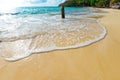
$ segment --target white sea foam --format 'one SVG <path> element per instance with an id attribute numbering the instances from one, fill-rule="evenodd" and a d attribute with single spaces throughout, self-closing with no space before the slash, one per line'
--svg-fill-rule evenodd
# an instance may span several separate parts
<path id="1" fill-rule="evenodd" d="M 27 57 L 33 53 L 44 52 L 48 51 L 65 49 L 82 47 L 93 43 L 104 38 L 106 34 L 106 30 L 104 26 L 101 25 L 100 22 L 93 19 L 67 19 L 63 20 L 57 19 L 59 20 L 54 21 L 54 17 L 53 20 L 46 23 L 47 22 L 41 23 L 35 23 L 37 22 L 37 18 L 35 22 L 31 23 L 30 22 L 33 22 L 29 20 L 31 19 L 27 19 L 30 21 L 28 21 L 30 24 L 19 27 L 14 30 L 11 30 L 10 32 L 2 34 L 3 35 L 8 35 L 6 36 L 1 38 L 2 43 L 0 43 L 1 52 L 0 50 L 0 52 L 3 58 L 4 56 L 5 60 L 12 61 L 18 60 L 23 58 Z M 43 26 L 44 24 L 44 27 L 39 27 L 40 25 Z M 32 18 L 31 20 L 33 20 Z"/>
<path id="2" fill-rule="evenodd" d="M 82 47 L 93 43 L 100 40 L 104 38 L 107 32 L 105 28 L 100 22 L 95 19 L 90 19 L 85 17 L 88 16 L 92 15 L 91 14 L 87 15 L 86 13 L 82 12 L 84 13 L 80 13 L 81 14 L 86 14 L 81 16 L 77 13 L 73 13 L 70 15 L 66 15 L 66 19 L 61 19 L 61 17 L 58 13 L 53 15 L 49 14 L 45 14 L 25 15 L 6 15 L 0 16 L 0 54 L 5 60 L 12 61 L 18 60 L 29 56 L 30 55 L 34 53 L 38 53 L 50 51 L 55 50 L 60 50 L 74 48 Z"/>

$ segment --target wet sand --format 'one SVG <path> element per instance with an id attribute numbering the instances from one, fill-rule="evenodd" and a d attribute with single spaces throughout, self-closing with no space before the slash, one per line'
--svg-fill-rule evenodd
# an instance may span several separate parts
<path id="1" fill-rule="evenodd" d="M 81 48 L 65 50 L 54 51 L 50 52 L 35 54 L 34 54 L 27 58 L 14 62 L 10 62 L 4 61 L 1 57 L 0 60 L 0 80 L 120 80 L 120 36 L 119 38 L 120 32 L 120 10 L 105 9 L 101 9 L 109 12 L 107 13 L 105 13 L 103 18 L 100 19 L 101 23 L 106 26 L 108 33 L 105 39 L 102 40 L 91 45 Z"/>

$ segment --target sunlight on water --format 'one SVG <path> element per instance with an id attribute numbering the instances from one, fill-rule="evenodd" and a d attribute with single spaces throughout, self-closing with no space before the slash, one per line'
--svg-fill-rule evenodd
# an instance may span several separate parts
<path id="1" fill-rule="evenodd" d="M 21 6 L 23 1 L 25 0 L 0 0 L 0 12 L 2 13 L 6 13 L 11 12 L 11 10 L 16 8 L 17 7 Z"/>

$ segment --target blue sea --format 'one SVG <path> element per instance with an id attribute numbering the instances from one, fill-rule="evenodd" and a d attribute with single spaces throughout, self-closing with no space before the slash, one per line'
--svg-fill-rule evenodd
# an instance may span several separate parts
<path id="1" fill-rule="evenodd" d="M 46 14 L 44 13 L 48 14 L 52 13 L 56 13 L 60 14 L 61 8 L 62 7 L 19 7 L 9 10 L 5 11 L 7 10 L 3 11 L 5 10 L 0 11 L 0 15 L 10 14 L 11 15 L 25 15 L 25 14 L 29 15 L 42 14 Z M 85 11 L 89 12 L 91 10 L 88 8 L 84 8 L 80 7 L 82 8 L 78 7 L 80 8 L 74 7 L 65 7 L 65 10 L 66 14 L 69 14 L 73 12 L 87 12 Z"/>
<path id="2" fill-rule="evenodd" d="M 58 24 L 61 25 L 62 25 L 67 22 L 65 21 L 75 20 L 73 19 L 77 20 L 77 18 L 79 18 L 87 16 L 93 14 L 92 12 L 93 10 L 89 8 L 83 8 L 69 7 L 65 7 L 65 9 L 66 19 L 61 19 L 61 7 L 19 7 L 11 10 L 7 10 L 3 11 L 5 10 L 0 11 L 0 41 L 8 41 L 12 39 L 17 39 L 13 37 L 20 37 L 20 35 L 23 35 L 32 34 L 38 30 L 40 28 L 49 27 L 53 27 L 51 26 L 49 25 L 54 25 L 54 26 Z M 67 23 L 66 25 L 68 25 Z M 29 33 L 30 32 L 32 33 Z"/>
<path id="3" fill-rule="evenodd" d="M 82 47 L 88 45 L 97 41 L 105 37 L 106 31 L 104 27 L 95 19 L 94 19 L 89 18 L 89 16 L 97 15 L 98 14 L 97 10 L 96 10 L 92 8 L 69 7 L 65 7 L 65 10 L 66 18 L 64 19 L 61 18 L 61 7 L 20 7 L 10 10 L 1 10 L 0 13 L 0 55 L 6 60 L 12 61 L 21 59 L 27 57 L 32 54 L 35 53 L 40 53 L 48 51 L 55 50 L 65 49 Z"/>

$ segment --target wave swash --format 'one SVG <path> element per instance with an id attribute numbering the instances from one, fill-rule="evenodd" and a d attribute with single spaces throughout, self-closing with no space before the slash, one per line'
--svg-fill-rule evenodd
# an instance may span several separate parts
<path id="1" fill-rule="evenodd" d="M 74 17 L 63 19 L 65 20 L 60 19 L 56 19 L 56 17 L 51 18 L 41 19 L 37 17 L 33 16 L 35 17 L 33 20 L 33 17 L 26 17 L 26 19 L 19 18 L 13 17 L 12 18 L 9 15 L 9 20 L 11 19 L 11 23 L 8 23 L 3 26 L 10 26 L 6 28 L 5 27 L 0 29 L 0 54 L 5 60 L 12 61 L 18 60 L 23 58 L 27 57 L 33 53 L 37 53 L 49 51 L 54 50 L 66 49 L 82 47 L 93 43 L 100 40 L 104 38 L 106 34 L 106 30 L 105 27 L 100 24 L 99 21 L 98 21 L 94 19 L 90 19 L 86 18 L 87 19 L 77 18 L 72 18 Z M 5 15 L 4 17 L 6 17 Z M 0 24 L 2 25 L 4 24 Z M 0 22 L 1 23 L 3 22 Z M 11 26 L 13 27 L 10 27 Z"/>

